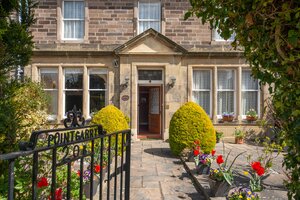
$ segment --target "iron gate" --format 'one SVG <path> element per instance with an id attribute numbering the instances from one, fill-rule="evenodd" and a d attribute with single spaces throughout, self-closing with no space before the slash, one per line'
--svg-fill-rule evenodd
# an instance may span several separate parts
<path id="1" fill-rule="evenodd" d="M 131 134 L 130 130 L 125 130 L 109 134 L 106 134 L 100 125 L 60 129 L 56 129 L 33 132 L 29 142 L 20 143 L 20 147 L 21 151 L 0 155 L 0 160 L 2 164 L 7 162 L 8 168 L 8 178 L 7 199 L 12 200 L 15 198 L 14 188 L 17 177 L 15 175 L 15 162 L 24 157 L 31 159 L 31 182 L 30 180 L 31 194 L 30 199 L 49 199 L 53 200 L 64 199 L 84 199 L 86 195 L 90 200 L 97 196 L 97 199 L 122 199 L 129 200 L 130 186 L 130 168 Z M 79 196 L 72 195 L 74 191 Z"/>

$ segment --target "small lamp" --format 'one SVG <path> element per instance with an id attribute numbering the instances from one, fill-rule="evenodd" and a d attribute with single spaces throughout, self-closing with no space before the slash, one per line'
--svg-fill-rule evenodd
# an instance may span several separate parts
<path id="1" fill-rule="evenodd" d="M 127 76 L 126 75 L 125 80 L 124 86 L 127 87 L 128 87 L 129 81 L 129 77 Z"/>
<path id="2" fill-rule="evenodd" d="M 174 87 L 174 86 L 176 82 L 176 77 L 172 76 L 170 78 L 171 82 L 169 83 L 168 84 L 168 85 L 170 88 Z"/>

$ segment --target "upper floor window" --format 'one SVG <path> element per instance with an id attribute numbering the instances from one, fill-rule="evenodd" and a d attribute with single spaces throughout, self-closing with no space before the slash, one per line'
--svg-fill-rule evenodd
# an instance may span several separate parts
<path id="1" fill-rule="evenodd" d="M 206 112 L 210 117 L 211 115 L 211 70 L 194 70 L 193 73 L 193 101 L 199 104 Z"/>
<path id="2" fill-rule="evenodd" d="M 251 75 L 251 71 L 249 70 L 243 70 L 242 73 L 242 115 L 246 116 L 247 111 L 251 110 L 249 109 L 253 109 L 258 113 L 259 111 L 259 93 L 258 80 L 254 79 Z"/>
<path id="3" fill-rule="evenodd" d="M 217 41 L 234 41 L 235 37 L 235 34 L 232 34 L 230 38 L 226 40 L 223 38 L 222 38 L 220 34 L 219 34 L 217 29 L 214 29 L 212 32 L 212 40 Z"/>
<path id="4" fill-rule="evenodd" d="M 218 75 L 217 92 L 217 114 L 221 116 L 224 112 L 229 113 L 235 112 L 235 70 L 218 70 L 217 77 Z"/>
<path id="5" fill-rule="evenodd" d="M 83 39 L 84 35 L 84 15 L 85 17 L 84 10 L 84 1 L 63 1 L 63 38 L 66 39 Z"/>
<path id="6" fill-rule="evenodd" d="M 161 28 L 161 3 L 159 2 L 148 2 L 140 1 L 138 6 L 139 6 L 138 25 L 138 33 L 141 33 L 150 28 L 152 28 L 159 32 L 160 32 Z"/>

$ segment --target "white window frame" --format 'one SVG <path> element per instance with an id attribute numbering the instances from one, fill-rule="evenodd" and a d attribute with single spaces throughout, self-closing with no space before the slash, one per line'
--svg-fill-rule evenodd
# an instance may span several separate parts
<path id="1" fill-rule="evenodd" d="M 65 0 L 63 1 L 62 2 L 62 39 L 65 40 L 84 40 L 85 34 L 85 9 L 83 9 L 83 17 L 84 15 L 83 19 L 75 18 L 65 19 L 64 16 L 64 6 L 66 1 L 69 2 L 73 2 L 77 1 L 79 2 L 83 2 L 84 5 L 84 0 Z M 83 21 L 83 34 L 82 38 L 65 38 L 64 34 L 65 28 L 65 24 L 64 26 L 65 21 Z"/>
<path id="2" fill-rule="evenodd" d="M 107 91 L 108 91 L 107 89 L 109 85 L 108 84 L 108 71 L 107 69 L 91 68 L 92 69 L 88 69 L 88 107 L 87 111 L 88 109 L 88 114 L 89 118 L 93 117 L 91 116 L 90 105 L 90 92 L 93 91 L 104 91 L 105 93 L 105 104 L 106 106 L 108 101 L 107 96 L 108 96 Z M 93 74 L 99 74 L 106 75 L 106 88 L 104 89 L 90 89 L 90 75 Z"/>
<path id="3" fill-rule="evenodd" d="M 217 29 L 213 29 L 212 32 L 212 40 L 218 42 L 230 42 L 234 41 L 235 35 L 235 34 L 234 32 L 228 40 L 226 40 L 223 38 L 221 36 L 218 32 Z"/>
<path id="4" fill-rule="evenodd" d="M 56 71 L 57 77 L 57 84 L 56 82 L 57 86 L 56 89 L 43 88 L 44 91 L 56 91 L 57 95 L 57 100 L 56 98 L 57 104 L 57 106 L 59 102 L 58 101 L 59 94 L 57 93 L 59 92 L 58 87 L 59 86 L 58 83 L 59 79 L 58 68 L 40 67 L 42 68 L 38 68 L 39 70 L 39 80 L 40 84 L 42 81 L 41 75 L 42 70 Z M 48 119 L 49 121 L 53 121 L 57 119 L 58 112 L 58 110 L 56 110 L 56 112 L 57 114 L 48 114 L 47 120 Z"/>
<path id="5" fill-rule="evenodd" d="M 236 110 L 237 112 L 236 103 L 236 92 L 237 86 L 236 88 L 237 78 L 237 69 L 230 69 L 232 68 L 228 69 L 229 68 L 225 69 L 219 68 L 217 70 L 217 87 L 216 85 L 217 93 L 217 100 L 216 104 L 218 104 L 215 106 L 219 106 L 218 99 L 218 93 L 221 92 L 232 92 L 232 90 L 234 94 L 233 97 L 234 102 L 233 103 L 233 107 L 234 117 L 238 116 L 237 115 Z M 233 71 L 234 77 L 233 87 L 235 88 L 231 89 L 219 89 L 218 86 L 219 85 L 218 82 L 218 72 L 221 71 L 229 71 L 227 70 Z M 217 113 L 217 117 L 218 119 L 222 119 L 222 113 L 221 115 Z M 218 108 L 216 108 L 217 110 L 218 112 Z"/>
<path id="6" fill-rule="evenodd" d="M 71 68 L 67 67 L 69 68 L 64 68 L 63 71 L 63 110 L 62 108 L 63 112 L 63 118 L 64 118 L 68 117 L 66 116 L 66 112 L 68 112 L 65 107 L 66 105 L 65 100 L 66 102 L 66 91 L 82 91 L 82 98 L 84 98 L 83 93 L 84 89 L 82 85 L 82 89 L 66 89 L 65 86 L 65 78 L 66 70 L 69 69 L 81 70 L 82 72 L 83 77 L 84 75 L 84 70 L 82 66 L 82 68 L 70 67 Z M 81 112 L 83 112 L 83 106 L 85 105 L 82 105 L 82 109 Z M 83 83 L 84 81 L 84 76 L 83 78 Z M 79 72 L 78 74 L 80 74 Z"/>
<path id="7" fill-rule="evenodd" d="M 137 27 L 138 31 L 138 34 L 143 33 L 140 30 L 140 22 L 158 22 L 159 24 L 159 28 L 158 32 L 161 32 L 161 18 L 162 14 L 161 7 L 161 2 L 159 1 L 152 1 L 154 2 L 146 1 L 139 1 L 138 4 L 138 21 L 137 19 L 138 23 Z M 159 19 L 140 19 L 139 13 L 140 11 L 140 4 L 148 4 L 146 3 L 150 4 L 149 3 L 154 4 L 156 4 L 154 3 L 159 4 Z"/>
<path id="8" fill-rule="evenodd" d="M 194 70 L 193 68 L 193 72 L 194 74 L 194 71 L 209 71 L 210 75 L 210 90 L 206 89 L 195 89 L 194 86 L 194 80 L 192 77 L 192 98 L 194 102 L 193 92 L 199 92 L 203 91 L 205 92 L 209 91 L 210 93 L 210 100 L 211 104 L 210 102 L 209 115 L 211 119 L 212 117 L 212 103 L 213 105 L 212 98 L 212 92 L 213 94 L 212 89 L 212 69 L 202 68 L 204 69 L 199 69 L 195 68 Z M 193 78 L 193 74 L 192 73 L 192 75 Z"/>
<path id="9" fill-rule="evenodd" d="M 257 92 L 257 110 L 256 110 L 258 118 L 260 115 L 260 89 L 259 80 L 257 80 L 257 90 L 250 89 L 252 90 L 247 89 L 243 89 L 241 84 L 241 87 L 240 85 L 241 91 L 241 95 L 244 92 Z M 246 114 L 245 116 L 242 112 L 241 116 L 242 114 L 242 119 L 246 119 Z M 241 71 L 252 71 L 249 69 L 244 69 Z M 242 110 L 242 106 L 243 106 L 241 101 L 241 112 Z M 241 74 L 241 78 L 242 80 L 242 76 Z"/>

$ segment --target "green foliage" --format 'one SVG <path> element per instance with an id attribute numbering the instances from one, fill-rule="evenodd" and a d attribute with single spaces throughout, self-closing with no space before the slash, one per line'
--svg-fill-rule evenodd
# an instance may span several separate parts
<path id="1" fill-rule="evenodd" d="M 13 68 L 19 65 L 24 66 L 28 63 L 30 58 L 32 54 L 33 44 L 33 37 L 30 32 L 29 27 L 35 22 L 34 15 L 32 10 L 36 7 L 37 3 L 32 0 L 4 0 L 0 2 L 0 65 L 0 81 L 4 80 L 7 72 Z M 19 13 L 20 17 L 16 16 L 16 13 Z"/>
<path id="2" fill-rule="evenodd" d="M 210 153 L 215 146 L 216 142 L 216 137 L 215 130 L 211 121 L 203 109 L 197 104 L 192 102 L 188 102 L 179 108 L 174 114 L 170 122 L 169 133 L 169 141 L 171 150 L 175 155 L 179 155 L 184 148 L 192 148 L 194 144 L 194 141 L 199 140 L 201 149 L 205 153 Z"/>
<path id="3" fill-rule="evenodd" d="M 94 124 L 102 125 L 104 130 L 108 132 L 106 133 L 111 133 L 117 131 L 128 129 L 129 127 L 125 116 L 119 109 L 112 105 L 109 105 L 103 108 L 94 115 L 91 122 Z"/>
<path id="4" fill-rule="evenodd" d="M 282 135 L 288 148 L 288 152 L 285 156 L 284 164 L 289 174 L 290 180 L 287 184 L 289 199 L 300 199 L 300 102 L 300 17 L 300 1 L 285 0 L 285 1 L 262 0 L 252 1 L 218 0 L 190 0 L 192 8 L 184 15 L 186 19 L 192 16 L 201 18 L 202 23 L 209 23 L 212 28 L 218 28 L 223 38 L 228 39 L 232 33 L 236 34 L 235 40 L 232 44 L 233 47 L 244 51 L 245 57 L 250 64 L 254 77 L 260 80 L 260 84 L 270 84 L 269 91 L 272 96 L 272 100 L 275 112 L 275 118 L 281 122 Z"/>
<path id="5" fill-rule="evenodd" d="M 224 133 L 219 131 L 216 131 L 216 139 L 219 140 L 222 138 L 223 138 Z"/>
<path id="6" fill-rule="evenodd" d="M 235 138 L 243 139 L 244 138 L 246 133 L 240 129 L 235 128 L 234 134 Z"/>

